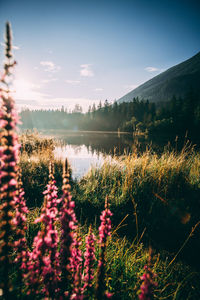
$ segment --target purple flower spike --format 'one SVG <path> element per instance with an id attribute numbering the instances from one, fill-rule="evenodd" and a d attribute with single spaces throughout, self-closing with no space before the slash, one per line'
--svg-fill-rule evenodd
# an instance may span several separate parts
<path id="1" fill-rule="evenodd" d="M 153 294 L 153 290 L 157 285 L 157 284 L 154 280 L 154 279 L 156 276 L 151 269 L 151 264 L 152 250 L 150 247 L 149 252 L 149 261 L 147 266 L 146 264 L 144 268 L 145 270 L 145 271 L 143 275 L 142 274 L 141 279 L 143 282 L 141 285 L 140 289 L 141 293 L 139 295 L 139 299 L 142 300 L 150 300 L 154 299 Z"/>
<path id="2" fill-rule="evenodd" d="M 60 259 L 61 272 L 60 293 L 60 297 L 66 297 L 66 293 L 70 299 L 70 293 L 69 291 L 71 283 L 71 260 L 73 249 L 74 242 L 75 240 L 74 233 L 77 227 L 77 222 L 74 210 L 75 205 L 73 201 L 69 190 L 70 190 L 69 180 L 68 163 L 66 159 L 63 172 L 63 185 L 62 189 L 63 193 L 61 200 L 61 210 L 60 214 L 61 232 L 61 236 Z"/>
<path id="3" fill-rule="evenodd" d="M 70 299 L 74 299 L 79 300 L 83 299 L 83 290 L 81 286 L 82 262 L 83 261 L 82 257 L 82 253 L 80 249 L 81 243 L 82 245 L 81 239 L 78 235 L 77 231 L 75 235 L 74 233 L 74 242 L 72 246 L 71 259 L 71 263 L 72 283 L 73 285 L 72 294 L 70 298 Z"/>
<path id="4" fill-rule="evenodd" d="M 4 66 L 4 72 L 0 79 L 0 104 L 1 102 L 0 117 L 1 128 L 0 137 L 0 192 L 1 196 L 0 215 L 0 257 L 2 272 L 2 281 L 1 286 L 4 299 L 9 299 L 10 295 L 10 288 L 11 286 L 9 276 L 9 271 L 11 264 L 10 254 L 13 247 L 13 243 L 10 239 L 13 234 L 14 236 L 14 225 L 12 221 L 13 217 L 14 205 L 17 194 L 17 176 L 19 153 L 20 146 L 18 142 L 18 138 L 16 133 L 18 120 L 18 116 L 15 108 L 15 104 L 10 91 L 10 82 L 12 82 L 12 70 L 16 62 L 12 59 L 11 31 L 10 24 L 6 22 L 6 38 L 5 43 L 6 47 L 5 52 L 6 60 Z"/>
<path id="5" fill-rule="evenodd" d="M 84 293 L 85 294 L 87 295 L 91 293 L 92 285 L 93 285 L 94 273 L 94 263 L 96 259 L 95 254 L 95 245 L 94 245 L 96 238 L 94 234 L 92 233 L 92 229 L 90 225 L 88 236 L 87 234 L 86 241 L 86 250 L 84 255 L 85 259 L 84 266 L 84 273 L 83 277 L 84 285 L 83 287 Z"/>
<path id="6" fill-rule="evenodd" d="M 39 218 L 35 220 L 35 223 L 42 222 L 42 229 L 34 239 L 33 250 L 30 257 L 31 259 L 29 265 L 29 273 L 27 277 L 28 287 L 28 294 L 34 294 L 35 291 L 40 292 L 46 296 L 54 299 L 58 292 L 58 284 L 60 272 L 60 269 L 57 249 L 58 245 L 58 233 L 54 223 L 58 220 L 57 219 L 58 212 L 57 207 L 58 200 L 57 193 L 57 189 L 54 178 L 52 165 L 50 162 L 49 173 L 49 181 L 47 187 L 44 193 L 44 205 L 42 209 L 42 212 Z"/>
<path id="7" fill-rule="evenodd" d="M 105 203 L 105 209 L 100 216 L 101 224 L 99 228 L 99 234 L 100 252 L 100 256 L 98 264 L 97 276 L 96 293 L 96 299 L 99 300 L 106 298 L 105 273 L 105 260 L 106 244 L 108 236 L 110 236 L 111 232 L 111 222 L 110 217 L 113 215 L 108 207 L 108 198 L 106 198 Z"/>
<path id="8" fill-rule="evenodd" d="M 16 227 L 16 229 L 14 247 L 15 250 L 17 255 L 15 261 L 18 264 L 19 268 L 18 275 L 20 283 L 20 288 L 21 290 L 23 276 L 27 273 L 28 269 L 28 261 L 27 250 L 28 252 L 26 237 L 25 233 L 27 229 L 27 219 L 28 209 L 26 205 L 26 202 L 24 198 L 24 191 L 22 185 L 21 177 L 21 173 L 19 169 L 18 180 L 18 194 L 15 198 L 15 205 L 16 209 L 15 216 L 13 220 L 13 222 Z M 20 289 L 20 293 L 21 295 L 21 291 Z"/>

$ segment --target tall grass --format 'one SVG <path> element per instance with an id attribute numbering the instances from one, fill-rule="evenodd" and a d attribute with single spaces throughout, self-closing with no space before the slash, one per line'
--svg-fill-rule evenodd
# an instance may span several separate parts
<path id="1" fill-rule="evenodd" d="M 176 252 L 180 247 L 191 231 L 193 226 L 199 221 L 200 200 L 200 155 L 191 147 L 185 147 L 180 154 L 166 149 L 160 156 L 149 150 L 140 155 L 135 153 L 118 158 L 117 157 L 112 161 L 106 161 L 101 168 L 92 168 L 90 172 L 81 180 L 74 190 L 74 196 L 76 200 L 78 209 L 77 213 L 86 219 L 95 221 L 95 214 L 101 210 L 105 195 L 109 195 L 111 206 L 114 216 L 113 222 L 116 226 L 127 214 L 126 222 L 127 226 L 122 228 L 121 232 L 132 238 L 141 233 L 146 228 L 144 237 L 147 242 L 155 243 L 156 247 L 163 248 Z M 191 247 L 194 247 L 196 253 L 200 250 L 199 235 L 198 228 L 183 251 L 189 252 L 187 256 L 189 260 Z"/>
<path id="2" fill-rule="evenodd" d="M 74 182 L 70 180 L 72 187 L 72 194 L 76 202 L 76 214 L 82 222 L 95 223 L 99 224 L 97 216 L 103 208 L 105 198 L 108 194 L 112 210 L 114 214 L 113 223 L 116 227 L 126 215 L 127 217 L 124 225 L 118 232 L 123 235 L 125 234 L 131 239 L 140 236 L 145 228 L 143 241 L 148 244 L 149 240 L 158 248 L 164 248 L 176 253 L 192 230 L 192 228 L 199 220 L 199 216 L 198 212 L 200 208 L 200 154 L 192 147 L 186 145 L 180 153 L 166 148 L 164 152 L 159 155 L 149 149 L 141 154 L 135 152 L 129 155 L 125 155 L 121 157 L 116 157 L 111 161 L 106 159 L 102 166 L 98 168 L 92 168 L 88 174 L 78 182 Z M 24 150 L 20 158 L 20 162 L 28 206 L 31 207 L 41 206 L 42 202 L 41 198 L 41 194 L 47 182 L 49 161 L 53 154 L 51 147 L 48 153 L 47 150 L 38 152 L 36 151 L 29 155 Z M 184 249 L 180 254 L 181 255 L 185 253 L 191 263 L 190 255 L 191 247 L 198 253 L 199 247 L 199 233 L 197 228 Z M 62 165 L 62 161 L 54 158 L 55 170 L 55 178 L 58 184 L 58 193 L 61 194 Z"/>
<path id="3" fill-rule="evenodd" d="M 37 154 L 41 152 L 46 152 L 46 154 L 52 156 L 52 153 L 55 147 L 55 142 L 53 139 L 49 138 L 42 138 L 36 130 L 32 131 L 31 130 L 27 130 L 21 134 L 19 139 L 21 146 L 21 153 L 23 154 L 30 155 Z"/>
<path id="4" fill-rule="evenodd" d="M 24 184 L 24 188 L 26 196 L 27 202 L 28 207 L 41 207 L 43 200 L 41 196 L 48 181 L 49 168 L 49 164 L 52 159 L 53 155 L 52 151 L 47 149 L 39 152 L 35 151 L 30 154 L 25 151 L 21 153 L 19 165 L 22 171 L 22 180 Z M 62 180 L 62 170 L 63 162 L 59 159 L 54 158 L 55 174 L 55 178 L 58 183 L 59 195 L 61 194 Z"/>

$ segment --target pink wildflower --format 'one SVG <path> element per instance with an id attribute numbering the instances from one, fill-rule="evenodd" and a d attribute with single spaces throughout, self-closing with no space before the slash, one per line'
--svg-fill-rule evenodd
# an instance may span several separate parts
<path id="1" fill-rule="evenodd" d="M 9 294 L 10 283 L 8 271 L 11 264 L 10 254 L 13 246 L 13 244 L 10 239 L 14 232 L 14 225 L 12 221 L 14 206 L 14 200 L 17 194 L 17 177 L 19 150 L 20 146 L 18 142 L 18 138 L 15 132 L 18 121 L 18 116 L 15 108 L 15 104 L 10 92 L 10 83 L 12 80 L 12 69 L 15 64 L 14 60 L 12 58 L 11 33 L 10 24 L 6 22 L 6 39 L 5 43 L 6 47 L 5 52 L 6 60 L 4 66 L 4 73 L 0 80 L 0 96 L 1 108 L 0 112 L 1 128 L 0 136 L 1 140 L 0 155 L 0 191 L 1 195 L 0 216 L 1 220 L 0 225 L 0 229 L 1 233 L 0 238 L 0 257 L 2 272 L 2 281 L 3 297 L 8 300 Z"/>
<path id="2" fill-rule="evenodd" d="M 28 209 L 24 198 L 24 191 L 22 187 L 21 174 L 19 170 L 18 183 L 18 194 L 15 198 L 15 204 L 16 210 L 15 217 L 13 220 L 13 222 L 16 227 L 16 233 L 15 237 L 14 248 L 15 250 L 17 255 L 15 261 L 19 266 L 18 277 L 19 275 L 20 287 L 22 286 L 23 273 L 26 274 L 28 270 L 28 265 L 27 267 L 28 262 L 27 251 L 27 244 L 26 240 L 25 233 L 27 229 L 27 225 L 26 227 Z"/>
<path id="3" fill-rule="evenodd" d="M 152 250 L 150 247 L 149 252 L 149 260 L 148 265 L 147 265 L 144 267 L 145 271 L 143 275 L 141 276 L 141 280 L 143 280 L 143 282 L 140 288 L 141 292 L 139 295 L 139 299 L 142 300 L 150 300 L 154 299 L 153 294 L 153 290 L 157 285 L 157 284 L 154 280 L 154 279 L 156 276 L 151 269 L 151 262 Z"/>
<path id="4" fill-rule="evenodd" d="M 113 297 L 113 293 L 107 292 L 105 292 L 105 298 L 107 299 L 111 299 Z"/>
<path id="5" fill-rule="evenodd" d="M 95 254 L 95 248 L 94 243 L 96 239 L 94 233 L 93 235 L 91 227 L 90 225 L 88 236 L 87 234 L 86 241 L 86 250 L 84 255 L 85 259 L 84 266 L 84 274 L 83 278 L 84 284 L 83 289 L 85 294 L 90 294 L 91 289 L 92 287 L 94 276 L 94 263 L 96 259 Z"/>
<path id="6" fill-rule="evenodd" d="M 80 249 L 81 241 L 82 240 L 78 237 L 78 233 L 77 232 L 74 236 L 74 241 L 72 247 L 70 262 L 71 268 L 72 278 L 73 284 L 72 295 L 70 299 L 74 299 L 79 300 L 83 299 L 83 290 L 81 287 L 81 283 L 82 265 L 82 253 Z"/>
<path id="7" fill-rule="evenodd" d="M 99 238 L 100 248 L 100 256 L 98 264 L 97 276 L 96 293 L 96 298 L 97 300 L 101 300 L 105 298 L 105 271 L 105 258 L 106 244 L 108 236 L 111 234 L 111 222 L 110 218 L 112 214 L 108 207 L 108 200 L 106 197 L 105 204 L 105 209 L 100 216 L 101 224 L 99 228 L 99 234 L 100 240 Z"/>
<path id="8" fill-rule="evenodd" d="M 42 209 L 42 212 L 39 218 L 34 221 L 37 223 L 42 222 L 44 226 L 41 231 L 39 231 L 37 236 L 35 237 L 33 247 L 34 245 L 33 251 L 31 254 L 31 261 L 29 265 L 29 273 L 28 277 L 29 285 L 28 283 L 29 292 L 34 293 L 34 290 L 40 291 L 51 298 L 55 298 L 56 293 L 58 292 L 59 271 L 59 264 L 57 248 L 58 244 L 58 233 L 55 227 L 55 222 L 57 219 L 58 210 L 57 209 L 57 187 L 55 186 L 55 182 L 53 174 L 52 166 L 50 163 L 49 172 L 49 182 L 46 190 L 44 193 L 45 196 L 44 201 L 44 205 Z M 41 291 L 41 283 L 44 284 Z"/>
<path id="9" fill-rule="evenodd" d="M 60 215 L 61 229 L 61 238 L 60 259 L 61 273 L 60 292 L 60 296 L 63 297 L 67 293 L 70 298 L 70 291 L 69 293 L 70 286 L 71 276 L 70 272 L 71 266 L 70 266 L 72 254 L 72 249 L 74 242 L 74 232 L 77 227 L 76 223 L 77 223 L 75 214 L 74 209 L 75 204 L 71 200 L 69 180 L 68 163 L 66 159 L 63 172 L 63 188 L 62 186 L 63 194 L 61 200 L 61 205 L 62 203 Z M 65 290 L 68 289 L 68 291 Z"/>

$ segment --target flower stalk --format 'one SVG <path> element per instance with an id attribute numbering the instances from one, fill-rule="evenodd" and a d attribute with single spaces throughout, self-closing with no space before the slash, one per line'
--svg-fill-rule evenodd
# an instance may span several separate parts
<path id="1" fill-rule="evenodd" d="M 62 188 L 63 194 L 61 200 L 61 210 L 60 215 L 61 231 L 60 262 L 61 270 L 60 293 L 60 297 L 65 297 L 69 299 L 71 294 L 71 285 L 72 281 L 71 274 L 71 265 L 72 249 L 74 242 L 74 233 L 77 227 L 77 222 L 74 210 L 75 204 L 70 193 L 69 176 L 68 163 L 67 158 L 63 168 L 63 184 Z"/>
<path id="2" fill-rule="evenodd" d="M 85 259 L 84 266 L 83 282 L 84 282 L 83 290 L 85 295 L 89 295 L 92 296 L 92 291 L 94 275 L 94 264 L 96 259 L 95 254 L 95 244 L 94 244 L 96 239 L 94 234 L 92 232 L 92 228 L 90 225 L 88 236 L 87 234 L 86 241 L 86 250 L 84 256 Z"/>
<path id="3" fill-rule="evenodd" d="M 105 281 L 105 264 L 106 246 L 107 240 L 111 233 L 111 221 L 110 217 L 113 215 L 108 207 L 108 197 L 106 197 L 105 204 L 105 209 L 100 216 L 101 224 L 99 228 L 99 237 L 100 251 L 100 255 L 98 263 L 97 275 L 96 292 L 96 299 L 99 300 L 106 299 L 107 297 Z"/>
<path id="4" fill-rule="evenodd" d="M 11 28 L 9 23 L 6 23 L 5 52 L 6 60 L 4 66 L 4 71 L 0 79 L 0 99 L 1 103 L 0 120 L 1 131 L 0 136 L 0 201 L 0 258 L 2 274 L 2 279 L 1 287 L 3 291 L 3 295 L 4 299 L 9 299 L 11 286 L 9 275 L 9 270 L 12 264 L 10 256 L 13 246 L 13 242 L 11 242 L 11 237 L 14 233 L 13 215 L 15 200 L 17 196 L 17 182 L 18 162 L 20 145 L 18 142 L 18 137 L 16 133 L 18 121 L 18 116 L 15 108 L 15 104 L 10 91 L 10 87 L 12 83 L 12 76 L 13 68 L 16 63 L 13 59 L 12 53 L 11 34 Z"/>
<path id="5" fill-rule="evenodd" d="M 82 252 L 80 248 L 81 244 L 82 244 L 81 239 L 77 231 L 74 235 L 74 241 L 72 246 L 71 259 L 71 265 L 72 283 L 73 287 L 72 290 L 72 294 L 70 298 L 70 299 L 79 300 L 83 299 L 83 290 L 81 286 L 82 282 L 81 283 L 82 275 L 82 260 L 83 262 L 82 256 Z"/>
<path id="6" fill-rule="evenodd" d="M 145 272 L 144 273 L 141 277 L 141 280 L 144 282 L 141 284 L 139 298 L 141 300 L 150 300 L 154 299 L 153 292 L 154 288 L 158 285 L 157 284 L 154 280 L 156 276 L 157 275 L 153 273 L 151 266 L 152 253 L 152 249 L 150 246 L 149 251 L 149 258 L 148 263 L 144 268 Z"/>
<path id="7" fill-rule="evenodd" d="M 57 292 L 58 292 L 59 270 L 59 264 L 57 248 L 58 246 L 58 233 L 54 223 L 57 221 L 58 212 L 57 207 L 58 200 L 56 183 L 54 179 L 53 171 L 53 167 L 50 162 L 49 171 L 49 181 L 46 189 L 43 194 L 44 194 L 44 205 L 41 214 L 39 218 L 35 220 L 35 223 L 41 223 L 41 229 L 38 233 L 34 240 L 34 245 L 33 251 L 30 255 L 31 261 L 30 261 L 28 278 L 28 294 L 33 294 L 36 290 L 38 294 L 39 293 L 44 294 L 54 300 Z"/>
<path id="8" fill-rule="evenodd" d="M 16 253 L 16 257 L 15 262 L 18 266 L 18 277 L 20 289 L 20 296 L 22 293 L 23 273 L 25 274 L 27 273 L 28 263 L 28 258 L 27 254 L 28 250 L 27 246 L 26 235 L 25 233 L 27 229 L 27 219 L 28 209 L 26 205 L 26 202 L 24 198 L 24 191 L 22 186 L 21 173 L 20 169 L 19 168 L 18 175 L 18 194 L 15 198 L 15 206 L 16 210 L 15 215 L 13 222 L 15 226 L 15 235 L 14 248 Z"/>

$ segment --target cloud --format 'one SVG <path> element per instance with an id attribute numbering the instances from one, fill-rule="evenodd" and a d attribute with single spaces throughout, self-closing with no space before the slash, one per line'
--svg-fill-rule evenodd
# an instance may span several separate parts
<path id="1" fill-rule="evenodd" d="M 48 79 L 44 79 L 40 82 L 45 83 L 54 82 L 58 80 L 58 78 L 50 78 Z"/>
<path id="2" fill-rule="evenodd" d="M 60 66 L 56 65 L 51 61 L 41 61 L 40 64 L 41 65 L 46 68 L 44 70 L 44 71 L 49 72 L 56 72 L 60 70 Z"/>
<path id="3" fill-rule="evenodd" d="M 146 67 L 145 69 L 146 71 L 152 73 L 150 72 L 155 72 L 159 71 L 159 69 L 155 67 Z"/>
<path id="4" fill-rule="evenodd" d="M 94 75 L 94 74 L 91 68 L 91 64 L 83 64 L 79 67 L 81 67 L 80 74 L 81 76 L 86 77 L 93 77 Z"/>
<path id="5" fill-rule="evenodd" d="M 15 45 L 14 45 L 11 47 L 15 50 L 20 50 L 20 47 Z"/>
<path id="6" fill-rule="evenodd" d="M 93 90 L 99 92 L 103 91 L 103 88 L 96 88 Z"/>
<path id="7" fill-rule="evenodd" d="M 80 83 L 80 81 L 78 80 L 65 80 L 65 81 L 67 84 L 76 85 Z"/>

